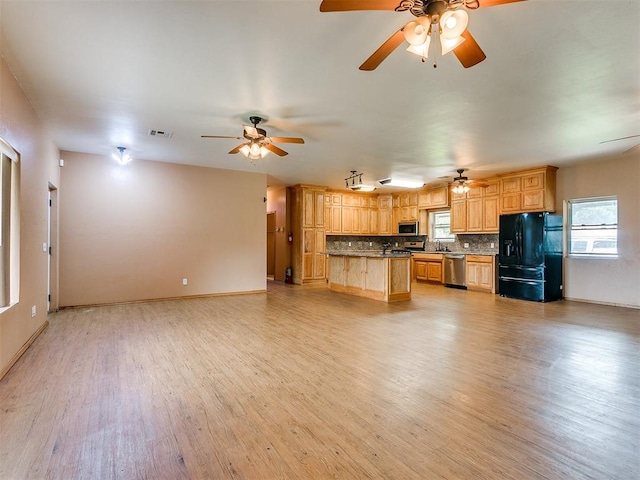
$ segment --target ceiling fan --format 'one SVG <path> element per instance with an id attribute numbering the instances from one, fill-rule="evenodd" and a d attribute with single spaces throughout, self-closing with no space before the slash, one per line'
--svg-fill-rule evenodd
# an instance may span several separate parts
<path id="1" fill-rule="evenodd" d="M 613 142 L 635 138 L 640 137 L 640 134 L 636 135 L 633 135 L 602 141 L 599 143 L 601 144 Z M 624 151 L 623 154 L 626 154 L 638 151 L 640 151 L 640 143 L 637 144 Z"/>
<path id="2" fill-rule="evenodd" d="M 234 154 L 241 153 L 251 160 L 263 159 L 270 151 L 280 156 L 286 156 L 288 153 L 277 146 L 273 143 L 291 143 L 304 144 L 303 138 L 287 137 L 268 137 L 265 130 L 256 126 L 264 119 L 257 116 L 250 116 L 249 119 L 253 126 L 243 125 L 244 132 L 242 137 L 238 136 L 202 135 L 201 138 L 231 138 L 241 140 L 245 139 L 249 141 L 240 144 L 227 153 Z"/>
<path id="3" fill-rule="evenodd" d="M 477 183 L 472 180 L 469 180 L 468 177 L 463 175 L 466 169 L 457 169 L 458 176 L 452 179 L 452 183 L 453 187 L 452 190 L 454 193 L 461 194 L 468 192 L 472 183 Z M 477 185 L 481 185 L 479 182 Z"/>
<path id="4" fill-rule="evenodd" d="M 525 0 L 323 0 L 320 6 L 320 12 L 370 10 L 387 10 L 401 12 L 409 10 L 416 17 L 416 20 L 408 22 L 381 45 L 359 68 L 366 71 L 372 71 L 405 40 L 410 44 L 407 50 L 422 57 L 423 63 L 430 52 L 430 45 L 435 57 L 439 49 L 443 55 L 452 51 L 466 69 L 483 61 L 486 56 L 467 28 L 468 16 L 466 11 L 481 8 L 516 2 Z M 434 62 L 434 68 L 438 65 Z"/>

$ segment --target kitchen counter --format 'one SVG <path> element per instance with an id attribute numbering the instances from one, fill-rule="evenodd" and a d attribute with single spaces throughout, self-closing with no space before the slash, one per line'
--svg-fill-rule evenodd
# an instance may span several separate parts
<path id="1" fill-rule="evenodd" d="M 405 257 L 409 258 L 412 252 L 405 252 L 393 253 L 389 250 L 383 254 L 381 250 L 344 250 L 342 251 L 328 251 L 323 253 L 327 255 L 343 256 L 364 257 L 374 257 L 378 258 L 393 257 Z"/>
<path id="2" fill-rule="evenodd" d="M 328 285 L 330 290 L 387 302 L 411 299 L 411 254 L 407 252 L 397 253 L 383 253 L 379 251 L 362 251 L 324 252 L 329 256 L 328 279 Z"/>

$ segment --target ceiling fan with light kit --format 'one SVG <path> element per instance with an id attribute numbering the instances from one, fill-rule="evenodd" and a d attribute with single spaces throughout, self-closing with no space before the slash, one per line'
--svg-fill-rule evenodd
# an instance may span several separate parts
<path id="1" fill-rule="evenodd" d="M 264 129 L 258 128 L 258 124 L 263 122 L 264 118 L 257 116 L 250 116 L 249 120 L 253 126 L 243 125 L 243 136 L 202 135 L 201 138 L 230 138 L 240 140 L 248 140 L 234 148 L 227 153 L 232 154 L 241 153 L 252 161 L 264 158 L 270 151 L 280 156 L 285 156 L 289 153 L 273 144 L 276 143 L 285 143 L 304 144 L 304 139 L 295 137 L 269 137 Z"/>
<path id="2" fill-rule="evenodd" d="M 467 28 L 468 22 L 467 10 L 473 10 L 481 8 L 517 2 L 525 0 L 323 0 L 320 6 L 320 12 L 379 10 L 386 10 L 400 12 L 409 11 L 417 18 L 407 23 L 384 42 L 359 68 L 366 71 L 374 70 L 389 55 L 406 40 L 409 44 L 408 51 L 421 56 L 424 63 L 430 54 L 434 60 L 433 67 L 437 66 L 435 59 L 438 53 L 445 54 L 452 51 L 466 69 L 483 61 L 486 56 Z"/>
<path id="3" fill-rule="evenodd" d="M 469 180 L 469 178 L 462 174 L 467 170 L 466 169 L 457 169 L 458 176 L 452 179 L 452 192 L 458 194 L 463 194 L 469 191 L 471 185 L 482 186 L 486 186 L 484 183 L 473 180 Z M 450 177 L 441 177 L 444 178 L 452 178 Z"/>

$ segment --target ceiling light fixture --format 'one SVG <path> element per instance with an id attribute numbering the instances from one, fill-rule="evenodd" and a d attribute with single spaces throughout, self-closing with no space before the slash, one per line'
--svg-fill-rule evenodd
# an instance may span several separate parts
<path id="1" fill-rule="evenodd" d="M 119 146 L 117 149 L 119 153 L 113 153 L 112 155 L 113 159 L 117 161 L 120 165 L 126 165 L 132 161 L 132 159 L 130 155 L 126 153 L 125 154 L 126 148 L 126 147 Z"/>
<path id="2" fill-rule="evenodd" d="M 407 188 L 419 188 L 423 186 L 425 182 L 415 180 L 395 179 L 389 178 L 378 180 L 379 185 L 387 186 Z"/>
<path id="3" fill-rule="evenodd" d="M 457 183 L 452 189 L 453 192 L 457 194 L 463 194 L 469 191 L 470 187 L 464 183 Z"/>
<path id="4" fill-rule="evenodd" d="M 350 170 L 351 175 L 345 179 L 345 187 L 355 191 L 366 192 L 370 192 L 375 191 L 376 187 L 362 183 L 362 177 L 363 173 L 358 173 L 354 170 Z"/>
<path id="5" fill-rule="evenodd" d="M 249 143 L 245 144 L 240 148 L 240 152 L 244 155 L 251 160 L 257 160 L 265 157 L 270 151 L 263 146 L 257 141 L 253 140 Z"/>
<path id="6" fill-rule="evenodd" d="M 434 14 L 420 17 L 415 21 L 409 22 L 403 29 L 405 39 L 410 45 L 406 50 L 422 57 L 423 63 L 429 55 L 430 45 L 434 61 L 434 67 L 438 67 L 435 60 L 439 52 L 442 55 L 449 53 L 465 41 L 461 34 L 466 30 L 468 23 L 468 15 L 466 11 L 462 10 L 448 10 L 441 14 L 435 13 Z"/>

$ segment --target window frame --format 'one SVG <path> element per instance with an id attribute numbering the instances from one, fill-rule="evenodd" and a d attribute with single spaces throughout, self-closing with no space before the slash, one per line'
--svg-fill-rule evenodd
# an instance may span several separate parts
<path id="1" fill-rule="evenodd" d="M 0 266 L 0 314 L 19 303 L 20 291 L 20 160 L 20 154 L 0 136 L 0 254 L 2 258 Z"/>
<path id="2" fill-rule="evenodd" d="M 430 220 L 430 241 L 451 242 L 455 242 L 455 234 L 451 232 L 451 212 L 448 208 L 447 210 L 441 210 L 431 211 L 429 216 Z M 436 234 L 437 216 L 443 216 L 448 214 L 449 220 L 449 236 L 445 237 L 438 237 Z"/>
<path id="3" fill-rule="evenodd" d="M 618 258 L 619 254 L 618 234 L 619 226 L 619 208 L 617 195 L 611 195 L 607 196 L 591 197 L 567 200 L 566 245 L 567 256 L 573 258 L 589 258 L 612 259 Z M 574 209 L 576 205 L 583 205 L 591 203 L 606 202 L 615 201 L 615 209 L 616 219 L 615 223 L 598 223 L 574 225 L 573 216 Z M 596 242 L 607 241 L 612 241 L 615 237 L 615 252 L 609 253 L 601 251 L 587 251 L 593 249 Z M 607 231 L 608 230 L 612 232 L 608 238 L 604 238 L 593 235 L 591 238 L 585 233 L 590 231 L 599 232 Z M 579 242 L 584 246 L 585 251 L 574 251 L 573 246 Z M 584 236 L 574 235 L 578 232 L 585 232 Z"/>

